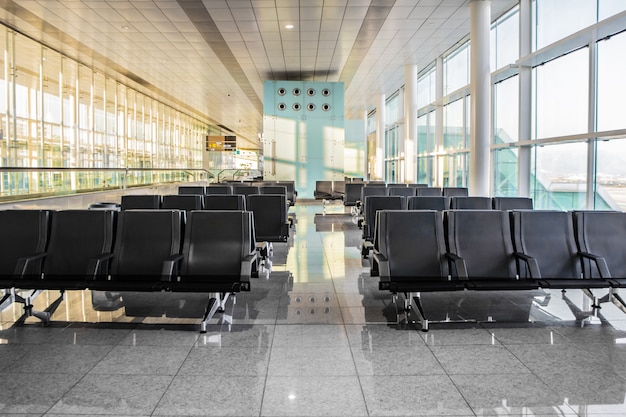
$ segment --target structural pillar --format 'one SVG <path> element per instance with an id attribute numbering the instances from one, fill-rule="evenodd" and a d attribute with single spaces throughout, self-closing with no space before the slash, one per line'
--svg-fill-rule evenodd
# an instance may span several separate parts
<path id="1" fill-rule="evenodd" d="M 532 69 L 527 66 L 521 66 L 519 74 L 519 124 L 518 141 L 527 141 L 531 139 L 532 123 L 532 116 L 531 112 L 532 104 Z M 520 57 L 524 57 L 532 52 L 531 47 L 532 43 L 531 22 L 531 0 L 520 0 L 519 16 L 520 38 L 519 45 Z M 531 185 L 531 147 L 528 145 L 518 147 L 518 195 L 522 197 L 530 197 Z"/>
<path id="2" fill-rule="evenodd" d="M 490 174 L 491 102 L 491 91 L 490 58 L 489 52 L 490 46 L 490 31 L 491 17 L 489 0 L 471 0 L 470 5 L 470 38 L 471 46 L 470 69 L 470 92 L 471 96 L 470 105 L 471 126 L 470 133 L 470 150 L 469 189 L 470 195 L 481 196 L 490 196 Z"/>
<path id="3" fill-rule="evenodd" d="M 377 95 L 376 110 L 376 138 L 375 161 L 374 171 L 372 180 L 384 180 L 385 177 L 384 172 L 385 132 L 386 115 L 385 114 L 385 94 L 384 93 Z"/>
<path id="4" fill-rule="evenodd" d="M 416 159 L 417 129 L 417 76 L 418 72 L 417 65 L 409 64 L 405 66 L 405 85 L 404 116 L 405 125 L 404 134 L 404 155 L 405 165 L 404 179 L 406 183 L 416 183 L 416 168 L 415 163 Z"/>

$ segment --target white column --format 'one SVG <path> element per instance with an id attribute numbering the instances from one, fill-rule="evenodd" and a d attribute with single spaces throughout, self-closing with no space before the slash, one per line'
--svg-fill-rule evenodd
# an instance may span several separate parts
<path id="1" fill-rule="evenodd" d="M 531 106 L 532 88 L 532 69 L 529 67 L 521 66 L 519 74 L 519 122 L 518 141 L 525 141 L 531 139 L 532 124 Z M 521 0 L 519 14 L 520 40 L 519 45 L 520 57 L 523 57 L 531 53 L 532 34 L 531 31 L 531 0 Z M 518 195 L 524 197 L 530 197 L 531 157 L 531 146 L 521 146 L 518 150 Z"/>
<path id="2" fill-rule="evenodd" d="M 385 177 L 384 172 L 384 162 L 385 140 L 385 125 L 386 121 L 385 110 L 385 94 L 384 93 L 377 95 L 376 110 L 376 139 L 375 162 L 375 167 L 372 180 L 384 180 Z"/>
<path id="3" fill-rule="evenodd" d="M 471 0 L 470 5 L 470 35 L 471 49 L 470 66 L 471 122 L 469 184 L 470 195 L 485 196 L 490 195 L 490 179 L 491 95 L 490 62 L 489 50 L 490 42 L 490 0 Z"/>
<path id="4" fill-rule="evenodd" d="M 443 177 L 444 175 L 444 158 L 448 158 L 444 153 L 444 143 L 443 120 L 443 98 L 444 72 L 443 59 L 440 55 L 436 61 L 436 71 L 435 112 L 435 150 L 437 155 L 435 158 L 435 183 L 431 186 L 439 187 L 443 187 L 444 183 Z"/>
<path id="5" fill-rule="evenodd" d="M 369 160 L 370 154 L 369 156 L 368 125 L 368 113 L 367 109 L 362 110 L 363 128 L 363 171 L 362 175 L 364 180 L 367 180 L 369 176 Z"/>
<path id="6" fill-rule="evenodd" d="M 417 65 L 409 64 L 405 66 L 405 88 L 404 111 L 405 131 L 404 140 L 404 153 L 405 167 L 404 178 L 407 183 L 416 183 L 416 169 L 415 165 L 417 145 L 417 78 L 418 70 Z"/>

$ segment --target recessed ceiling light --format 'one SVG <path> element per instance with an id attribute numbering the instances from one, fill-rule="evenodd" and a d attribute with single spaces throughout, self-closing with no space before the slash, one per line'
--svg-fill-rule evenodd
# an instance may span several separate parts
<path id="1" fill-rule="evenodd" d="M 292 24 L 289 24 L 285 25 L 285 28 L 288 29 L 293 29 L 294 27 L 294 25 Z"/>
<path id="2" fill-rule="evenodd" d="M 130 29 L 129 28 L 129 27 L 125 25 L 121 27 L 121 29 L 126 30 Z"/>

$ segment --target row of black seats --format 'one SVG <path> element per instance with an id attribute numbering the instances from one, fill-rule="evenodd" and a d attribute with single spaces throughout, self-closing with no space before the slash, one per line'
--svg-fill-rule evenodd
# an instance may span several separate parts
<path id="1" fill-rule="evenodd" d="M 258 241 L 279 242 L 286 242 L 289 236 L 288 206 L 285 194 L 275 194 L 227 195 L 209 195 L 184 194 L 180 195 L 125 195 L 121 197 L 121 211 L 140 209 L 174 209 L 190 211 L 195 210 L 233 210 L 250 211 L 254 213 L 256 236 Z"/>
<path id="2" fill-rule="evenodd" d="M 258 270 L 252 213 L 244 211 L 193 211 L 186 213 L 179 210 L 134 210 L 121 212 L 102 210 L 73 210 L 63 211 L 31 210 L 0 211 L 0 228 L 4 231 L 0 240 L 0 285 L 7 290 L 3 302 L 10 298 L 25 303 L 27 314 L 33 313 L 29 297 L 20 297 L 14 289 L 36 290 L 164 291 L 169 292 L 206 292 L 211 294 L 202 325 L 202 331 L 206 330 L 207 323 L 217 310 L 223 308 L 230 294 L 250 290 L 250 279 Z M 39 315 L 46 320 L 50 315 Z"/>
<path id="3" fill-rule="evenodd" d="M 177 194 L 214 195 L 238 195 L 261 194 L 284 194 L 292 207 L 295 203 L 297 198 L 297 193 L 294 181 L 275 181 L 277 182 L 227 183 L 211 184 L 207 186 L 179 186 Z"/>
<path id="4" fill-rule="evenodd" d="M 383 210 L 378 213 L 377 240 L 373 258 L 380 276 L 379 289 L 405 294 L 405 307 L 416 306 L 424 330 L 428 330 L 428 322 L 421 306 L 418 293 L 432 291 L 479 290 L 581 289 L 592 298 L 594 307 L 599 305 L 591 290 L 609 287 L 609 300 L 626 309 L 626 305 L 613 289 L 626 287 L 626 212 L 578 211 L 573 212 L 532 210 L 514 211 L 481 210 L 415 211 Z"/>
<path id="5" fill-rule="evenodd" d="M 519 197 L 492 197 L 456 196 L 449 197 L 439 196 L 416 196 L 412 197 L 373 195 L 364 197 L 364 202 L 362 206 L 364 214 L 358 223 L 363 230 L 363 237 L 362 256 L 367 257 L 372 248 L 375 237 L 375 231 L 376 213 L 381 210 L 436 210 L 441 211 L 451 209 L 492 209 L 497 210 L 532 209 L 534 204 L 531 198 Z"/>
<path id="6" fill-rule="evenodd" d="M 346 190 L 344 198 L 344 206 L 358 206 L 364 201 L 367 196 L 403 196 L 408 198 L 413 196 L 444 197 L 455 197 L 468 196 L 468 189 L 465 187 L 429 187 L 424 184 L 366 184 L 352 183 L 346 185 Z"/>

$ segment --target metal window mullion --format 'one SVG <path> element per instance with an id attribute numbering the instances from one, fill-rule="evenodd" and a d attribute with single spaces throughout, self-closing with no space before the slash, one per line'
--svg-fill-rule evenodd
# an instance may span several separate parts
<path id="1" fill-rule="evenodd" d="M 594 133 L 597 129 L 597 43 L 592 41 L 589 45 L 589 66 L 588 109 L 588 133 Z M 597 163 L 596 159 L 597 155 L 597 138 L 591 138 L 587 140 L 588 151 L 587 158 L 586 198 L 586 209 L 595 209 L 595 204 L 596 174 Z"/>

